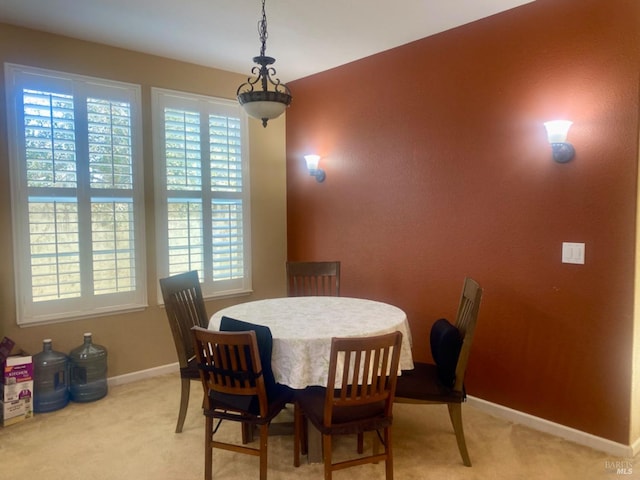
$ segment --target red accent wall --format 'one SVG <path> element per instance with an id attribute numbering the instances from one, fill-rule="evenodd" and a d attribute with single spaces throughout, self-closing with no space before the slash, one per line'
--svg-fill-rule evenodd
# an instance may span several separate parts
<path id="1" fill-rule="evenodd" d="M 290 83 L 294 99 L 287 116 L 288 259 L 342 260 L 342 294 L 391 302 L 407 312 L 413 336 L 413 354 L 417 361 L 430 361 L 428 334 L 432 322 L 443 316 L 453 319 L 464 276 L 472 276 L 486 289 L 466 380 L 471 395 L 624 444 L 629 443 L 637 161 L 640 64 L 640 3 L 636 0 L 538 0 L 533 3 L 356 62 Z M 542 122 L 558 118 L 574 120 L 568 137 L 577 151 L 575 160 L 563 165 L 553 162 Z M 561 242 L 586 242 L 586 265 L 561 264 Z M 328 178 L 321 185 L 306 173 L 302 154 L 319 153 Z"/>

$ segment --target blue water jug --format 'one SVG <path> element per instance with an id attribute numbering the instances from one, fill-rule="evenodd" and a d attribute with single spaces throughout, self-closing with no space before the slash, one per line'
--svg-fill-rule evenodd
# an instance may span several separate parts
<path id="1" fill-rule="evenodd" d="M 48 412 L 60 409 L 66 406 L 69 401 L 68 378 L 68 358 L 66 354 L 52 350 L 52 339 L 43 339 L 43 351 L 33 356 L 34 378 L 34 393 L 33 406 L 34 412 L 39 413 Z"/>
<path id="2" fill-rule="evenodd" d="M 90 402 L 104 397 L 107 393 L 108 388 L 107 383 L 107 351 L 105 347 L 98 345 L 92 343 L 92 333 L 84 333 L 84 344 L 72 350 L 69 355 L 70 365 L 70 393 L 71 399 L 75 402 Z"/>

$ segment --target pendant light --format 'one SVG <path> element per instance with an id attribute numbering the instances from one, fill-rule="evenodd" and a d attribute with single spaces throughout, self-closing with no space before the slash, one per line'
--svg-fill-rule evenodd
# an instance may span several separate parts
<path id="1" fill-rule="evenodd" d="M 269 119 L 276 118 L 282 114 L 290 103 L 292 99 L 289 88 L 278 79 L 271 78 L 276 74 L 275 68 L 269 66 L 275 63 L 275 58 L 266 56 L 267 22 L 265 11 L 265 0 L 262 0 L 262 18 L 258 23 L 258 30 L 261 43 L 260 55 L 253 58 L 254 63 L 258 65 L 253 67 L 251 72 L 255 77 L 249 77 L 246 82 L 239 86 L 237 90 L 237 97 L 240 104 L 250 116 L 261 120 L 265 128 Z"/>

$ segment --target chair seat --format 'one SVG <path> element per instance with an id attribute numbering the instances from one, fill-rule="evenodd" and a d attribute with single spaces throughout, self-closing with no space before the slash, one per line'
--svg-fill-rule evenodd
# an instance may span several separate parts
<path id="1" fill-rule="evenodd" d="M 257 395 L 252 396 L 234 395 L 226 395 L 211 391 L 209 394 L 211 409 L 205 409 L 204 414 L 211 417 L 233 420 L 238 420 L 240 415 L 244 421 L 257 425 L 268 424 L 274 419 L 287 403 L 293 403 L 293 390 L 286 385 L 277 384 L 267 392 L 268 402 L 268 413 L 263 417 L 260 416 L 260 407 Z"/>
<path id="2" fill-rule="evenodd" d="M 408 398 L 414 400 L 421 400 L 427 402 L 443 402 L 460 403 L 465 400 L 465 396 L 464 392 L 454 390 L 443 385 L 439 378 L 436 364 L 414 362 L 414 370 L 403 370 L 401 375 L 397 377 L 396 394 L 396 399 Z"/>
<path id="3" fill-rule="evenodd" d="M 385 406 L 384 402 L 373 404 L 348 407 L 333 407 L 332 426 L 325 426 L 323 421 L 324 405 L 326 394 L 326 387 L 312 386 L 303 390 L 296 392 L 296 400 L 308 418 L 321 433 L 329 435 L 336 435 L 359 433 L 386 428 L 392 424 L 392 417 L 385 417 Z"/>

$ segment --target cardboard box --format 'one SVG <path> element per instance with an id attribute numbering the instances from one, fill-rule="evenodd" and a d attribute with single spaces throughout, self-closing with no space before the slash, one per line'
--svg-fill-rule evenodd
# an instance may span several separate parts
<path id="1" fill-rule="evenodd" d="M 10 356 L 6 358 L 3 367 L 3 374 L 1 383 L 5 385 L 10 385 L 23 382 L 33 381 L 33 365 L 31 356 Z"/>
<path id="2" fill-rule="evenodd" d="M 34 388 L 33 384 L 33 380 L 29 380 L 16 383 L 2 385 L 2 388 L 0 394 L 0 400 L 3 402 L 10 402 L 24 398 L 33 398 L 33 392 Z"/>
<path id="3" fill-rule="evenodd" d="M 28 397 L 10 402 L 1 402 L 2 408 L 0 411 L 0 422 L 3 427 L 9 426 L 20 422 L 32 417 L 33 413 L 32 401 L 32 397 Z"/>
<path id="4" fill-rule="evenodd" d="M 7 356 L 5 360 L 2 364 L 2 377 L 0 377 L 0 393 L 2 402 L 0 404 L 0 425 L 7 426 L 17 423 L 33 416 L 33 405 L 32 401 L 33 393 L 33 366 L 32 357 L 27 355 Z"/>

